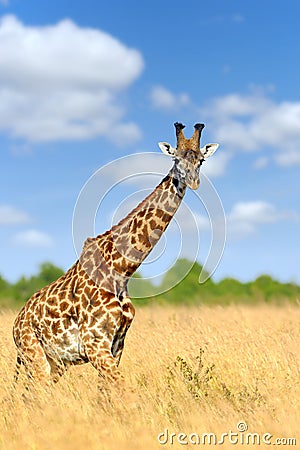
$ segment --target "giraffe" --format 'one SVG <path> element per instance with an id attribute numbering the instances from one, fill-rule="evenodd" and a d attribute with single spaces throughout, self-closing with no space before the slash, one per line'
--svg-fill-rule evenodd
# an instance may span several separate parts
<path id="1" fill-rule="evenodd" d="M 124 218 L 109 230 L 95 237 L 86 239 L 80 257 L 70 269 L 57 280 L 33 294 L 18 314 L 13 327 L 13 335 L 17 350 L 17 359 L 16 380 L 21 365 L 25 366 L 28 377 L 33 380 L 48 383 L 52 380 L 56 382 L 69 366 L 90 362 L 102 378 L 111 383 L 124 379 L 119 367 L 126 334 L 134 317 L 135 310 L 127 291 L 127 284 L 129 279 L 148 255 L 161 237 L 181 203 L 187 187 L 197 189 L 200 183 L 199 172 L 204 159 L 212 155 L 218 147 L 218 144 L 208 144 L 200 149 L 200 137 L 205 124 L 196 124 L 192 138 L 186 139 L 183 132 L 184 125 L 175 122 L 177 142 L 176 149 L 164 141 L 158 144 L 162 152 L 172 157 L 174 161 L 173 167 L 153 191 L 134 209 Z"/>

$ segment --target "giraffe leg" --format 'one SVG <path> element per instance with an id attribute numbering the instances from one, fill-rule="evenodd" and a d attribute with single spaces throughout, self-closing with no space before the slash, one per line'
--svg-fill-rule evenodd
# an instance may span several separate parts
<path id="1" fill-rule="evenodd" d="M 124 332 L 116 336 L 112 346 L 113 350 L 113 356 L 114 356 L 116 361 L 116 365 L 119 366 L 120 362 L 124 347 L 125 337 L 127 330 L 122 331 Z"/>
<path id="2" fill-rule="evenodd" d="M 67 368 L 65 364 L 62 362 L 58 360 L 55 360 L 51 358 L 47 355 L 47 360 L 50 366 L 50 374 L 51 378 L 54 383 L 57 383 L 62 375 L 66 372 Z"/>
<path id="3" fill-rule="evenodd" d="M 20 366 L 22 365 L 24 366 L 28 377 L 33 380 L 48 384 L 50 378 L 51 368 L 43 348 L 32 329 L 28 327 L 25 328 L 20 335 L 18 350 L 16 373 L 15 379 L 17 382 Z"/>
<path id="4" fill-rule="evenodd" d="M 22 359 L 19 354 L 17 356 L 15 372 L 14 377 L 14 383 L 15 385 L 18 381 L 19 376 L 20 372 L 20 369 L 22 365 Z"/>
<path id="5" fill-rule="evenodd" d="M 85 344 L 85 352 L 88 358 L 89 362 L 98 370 L 100 376 L 106 381 L 111 383 L 115 383 L 124 379 L 121 373 L 117 366 L 117 361 L 114 357 L 111 352 L 111 346 L 107 340 L 94 338 L 93 340 Z"/>
<path id="6" fill-rule="evenodd" d="M 124 347 L 125 340 L 126 334 L 130 326 L 130 322 L 129 324 L 125 323 L 127 324 L 120 328 L 116 334 L 113 341 L 112 346 L 112 353 L 116 361 L 116 365 L 119 366 Z"/>
<path id="7" fill-rule="evenodd" d="M 114 338 L 112 345 L 112 353 L 114 357 L 115 357 L 117 361 L 117 365 L 119 365 L 121 357 L 123 352 L 126 334 L 131 324 L 135 314 L 135 309 L 133 305 L 129 296 L 125 294 L 122 299 L 122 316 L 121 325 Z"/>

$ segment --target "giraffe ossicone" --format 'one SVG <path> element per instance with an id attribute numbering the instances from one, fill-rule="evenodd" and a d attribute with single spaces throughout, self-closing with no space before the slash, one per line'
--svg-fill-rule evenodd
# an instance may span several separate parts
<path id="1" fill-rule="evenodd" d="M 80 257 L 75 263 L 63 276 L 34 294 L 21 309 L 14 323 L 13 334 L 17 350 L 17 376 L 21 365 L 25 367 L 28 376 L 34 379 L 48 382 L 51 377 L 56 382 L 69 366 L 90 362 L 102 377 L 111 382 L 119 380 L 122 376 L 118 368 L 124 346 L 126 334 L 134 317 L 135 311 L 127 290 L 128 281 L 154 247 L 169 224 L 181 203 L 187 187 L 197 189 L 200 183 L 199 172 L 203 161 L 217 150 L 219 144 L 208 144 L 200 149 L 200 139 L 204 124 L 196 124 L 193 136 L 189 139 L 185 138 L 183 131 L 184 125 L 175 122 L 177 142 L 176 148 L 165 142 L 159 143 L 160 149 L 174 159 L 174 165 L 170 171 L 150 194 L 125 217 L 109 230 L 93 238 L 86 238 Z"/>

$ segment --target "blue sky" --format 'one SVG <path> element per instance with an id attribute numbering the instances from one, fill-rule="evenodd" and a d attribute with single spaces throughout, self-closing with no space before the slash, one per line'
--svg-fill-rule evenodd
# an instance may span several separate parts
<path id="1" fill-rule="evenodd" d="M 66 269 L 72 265 L 77 256 L 73 246 L 72 227 L 73 212 L 79 193 L 89 178 L 105 164 L 127 155 L 146 153 L 134 163 L 135 181 L 125 181 L 112 189 L 97 211 L 88 211 L 92 204 L 87 201 L 85 214 L 95 216 L 95 233 L 104 232 L 114 218 L 120 217 L 158 182 L 161 175 L 148 175 L 147 170 L 162 174 L 168 170 L 169 162 L 162 157 L 157 160 L 146 152 L 160 152 L 156 142 L 164 140 L 175 144 L 173 123 L 178 120 L 186 124 L 186 135 L 192 134 L 194 122 L 206 123 L 201 143 L 220 142 L 218 152 L 207 162 L 204 172 L 216 189 L 224 208 L 227 221 L 227 239 L 224 254 L 214 276 L 217 280 L 228 275 L 248 281 L 265 272 L 283 281 L 300 281 L 299 231 L 300 219 L 299 171 L 300 167 L 299 21 L 300 7 L 298 1 L 288 1 L 285 5 L 270 0 L 246 2 L 238 1 L 163 1 L 139 2 L 134 0 L 109 2 L 52 0 L 46 4 L 33 0 L 0 0 L 0 239 L 1 245 L 0 274 L 11 281 L 37 272 L 40 262 L 50 261 Z M 173 226 L 152 258 L 141 268 L 145 276 L 161 274 L 176 260 L 175 248 L 184 235 L 184 248 L 180 256 L 189 256 L 195 249 L 195 239 L 184 209 L 177 216 L 181 235 Z M 205 260 L 210 245 L 211 235 L 205 210 L 211 206 L 201 204 L 201 189 L 206 190 L 204 182 L 198 192 L 200 198 L 188 192 L 183 209 L 189 207 L 200 231 L 199 262 Z M 114 183 L 126 176 L 131 160 L 127 166 L 121 163 L 105 174 Z M 100 180 L 97 189 L 104 191 Z"/>

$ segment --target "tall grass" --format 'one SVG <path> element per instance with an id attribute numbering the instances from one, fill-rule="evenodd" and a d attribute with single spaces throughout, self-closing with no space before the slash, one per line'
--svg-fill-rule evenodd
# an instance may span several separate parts
<path id="1" fill-rule="evenodd" d="M 138 310 L 132 326 L 128 333 L 121 365 L 129 389 L 113 389 L 106 395 L 97 390 L 98 377 L 96 371 L 89 365 L 71 368 L 58 384 L 46 389 L 42 387 L 26 390 L 22 378 L 15 389 L 12 384 L 16 351 L 10 336 L 14 313 L 5 313 L 0 316 L 0 405 L 1 409 L 0 426 L 0 449 L 74 449 L 106 449 L 150 450 L 164 447 L 158 443 L 157 436 L 168 428 L 168 433 L 176 433 L 171 446 L 169 437 L 165 448 L 185 448 L 177 442 L 179 433 L 191 434 L 216 433 L 218 437 L 230 430 L 236 432 L 238 423 L 242 421 L 248 425 L 247 432 L 272 434 L 271 443 L 277 438 L 296 438 L 298 442 L 293 448 L 300 448 L 299 424 L 300 420 L 300 364 L 299 360 L 300 338 L 299 330 L 300 309 L 295 306 L 278 307 L 272 306 L 239 307 L 235 306 L 210 308 L 167 308 L 149 307 Z M 247 448 L 247 446 L 231 445 L 228 441 L 219 448 Z M 262 449 L 271 447 L 257 444 L 249 447 Z M 238 432 L 239 438 L 247 433 Z"/>

